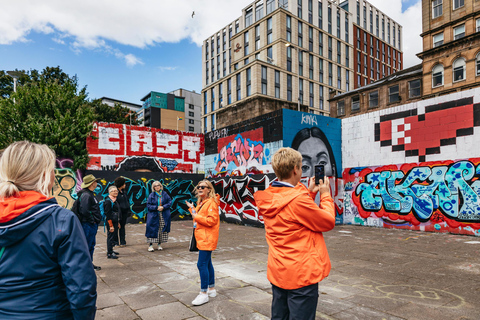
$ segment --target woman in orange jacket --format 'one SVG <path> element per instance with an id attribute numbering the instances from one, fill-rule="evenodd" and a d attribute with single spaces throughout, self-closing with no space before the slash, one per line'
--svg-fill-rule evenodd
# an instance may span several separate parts
<path id="1" fill-rule="evenodd" d="M 207 303 L 210 297 L 215 297 L 216 295 L 214 271 L 211 258 L 212 251 L 216 249 L 218 241 L 220 220 L 219 213 L 219 195 L 215 193 L 212 183 L 207 180 L 203 180 L 198 183 L 196 189 L 198 200 L 196 208 L 192 203 L 186 201 L 193 218 L 195 231 L 194 233 L 199 251 L 197 266 L 199 270 L 201 282 L 201 292 L 192 302 L 193 305 L 201 305 Z"/>

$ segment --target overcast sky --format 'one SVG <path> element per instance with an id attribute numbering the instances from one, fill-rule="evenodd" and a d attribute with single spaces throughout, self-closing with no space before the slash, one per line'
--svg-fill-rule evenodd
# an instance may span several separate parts
<path id="1" fill-rule="evenodd" d="M 241 9 L 250 4 L 252 0 L 87 0 L 78 1 L 58 0 L 0 0 L 0 70 L 27 70 L 34 69 L 41 70 L 48 66 L 59 66 L 70 75 L 77 75 L 82 87 L 86 85 L 90 98 L 108 97 L 140 104 L 140 99 L 151 91 L 167 92 L 180 88 L 201 91 L 201 45 L 203 40 L 241 15 Z M 421 49 L 421 0 L 372 0 L 368 1 L 403 26 L 404 69 L 420 62 L 416 55 Z"/>

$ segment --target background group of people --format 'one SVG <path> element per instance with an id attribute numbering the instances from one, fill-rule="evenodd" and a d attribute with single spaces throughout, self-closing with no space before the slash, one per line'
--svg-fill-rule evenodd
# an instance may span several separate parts
<path id="1" fill-rule="evenodd" d="M 14 143 L 1 152 L 0 159 L 0 319 L 94 319 L 96 311 L 97 281 L 92 261 L 96 234 L 101 217 L 98 201 L 93 193 L 98 181 L 92 174 L 84 177 L 78 203 L 79 220 L 71 211 L 59 206 L 52 194 L 52 189 L 55 182 L 55 154 L 48 146 L 23 141 Z M 292 148 L 281 148 L 272 156 L 272 166 L 278 179 L 265 190 L 256 192 L 254 196 L 259 212 L 264 218 L 266 238 L 269 247 L 267 276 L 272 285 L 272 319 L 314 319 L 318 300 L 318 283 L 330 273 L 331 265 L 322 233 L 333 229 L 335 224 L 335 212 L 328 181 L 324 179 L 317 184 L 312 176 L 307 187 L 299 183 L 302 176 L 302 155 Z M 204 304 L 217 295 L 215 287 L 215 273 L 212 262 L 212 253 L 217 247 L 220 227 L 219 198 L 209 180 L 201 180 L 195 188 L 198 200 L 196 204 L 186 201 L 193 219 L 194 233 L 199 251 L 197 265 L 199 271 L 201 291 L 191 303 L 196 306 Z M 146 235 L 150 252 L 154 242 L 159 245 L 169 239 L 171 201 L 159 181 L 154 181 L 148 200 Z M 124 214 L 128 200 L 124 194 L 125 180 L 120 177 L 108 190 L 109 194 L 104 203 L 108 234 L 107 239 L 108 257 L 114 259 L 118 256 L 113 250 L 113 244 L 125 245 L 125 223 L 128 216 Z M 320 192 L 320 205 L 315 204 L 314 198 Z M 115 239 L 116 231 L 120 230 L 119 237 Z"/>

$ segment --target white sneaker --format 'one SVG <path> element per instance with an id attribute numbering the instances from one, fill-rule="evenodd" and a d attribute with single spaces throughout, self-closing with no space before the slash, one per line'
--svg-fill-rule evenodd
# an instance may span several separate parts
<path id="1" fill-rule="evenodd" d="M 153 252 L 154 250 L 154 249 L 152 245 L 150 245 L 148 249 L 149 252 Z"/>
<path id="2" fill-rule="evenodd" d="M 159 251 L 163 250 L 163 249 L 159 243 L 157 250 L 158 248 Z"/>
<path id="3" fill-rule="evenodd" d="M 217 296 L 217 292 L 216 289 L 214 289 L 206 291 L 208 292 L 208 296 L 211 297 L 215 297 Z"/>
<path id="4" fill-rule="evenodd" d="M 192 305 L 197 306 L 202 305 L 208 302 L 209 300 L 208 294 L 204 293 L 200 293 L 192 302 Z"/>

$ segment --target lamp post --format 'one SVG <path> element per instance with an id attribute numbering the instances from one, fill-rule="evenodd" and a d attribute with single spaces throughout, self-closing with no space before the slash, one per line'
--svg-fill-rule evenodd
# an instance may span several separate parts
<path id="1" fill-rule="evenodd" d="M 297 70 L 297 74 L 298 92 L 298 111 L 300 111 L 300 79 L 299 70 Z M 299 61 L 300 52 L 304 52 L 298 48 L 294 46 L 290 43 L 286 43 L 285 45 L 286 47 L 290 47 L 296 50 L 297 52 L 297 60 Z"/>
<path id="2" fill-rule="evenodd" d="M 23 74 L 22 72 L 16 71 L 7 71 L 7 74 L 11 76 L 14 80 L 14 93 L 16 93 L 16 89 L 17 81 Z M 14 99 L 14 104 L 15 102 L 15 97 Z"/>

